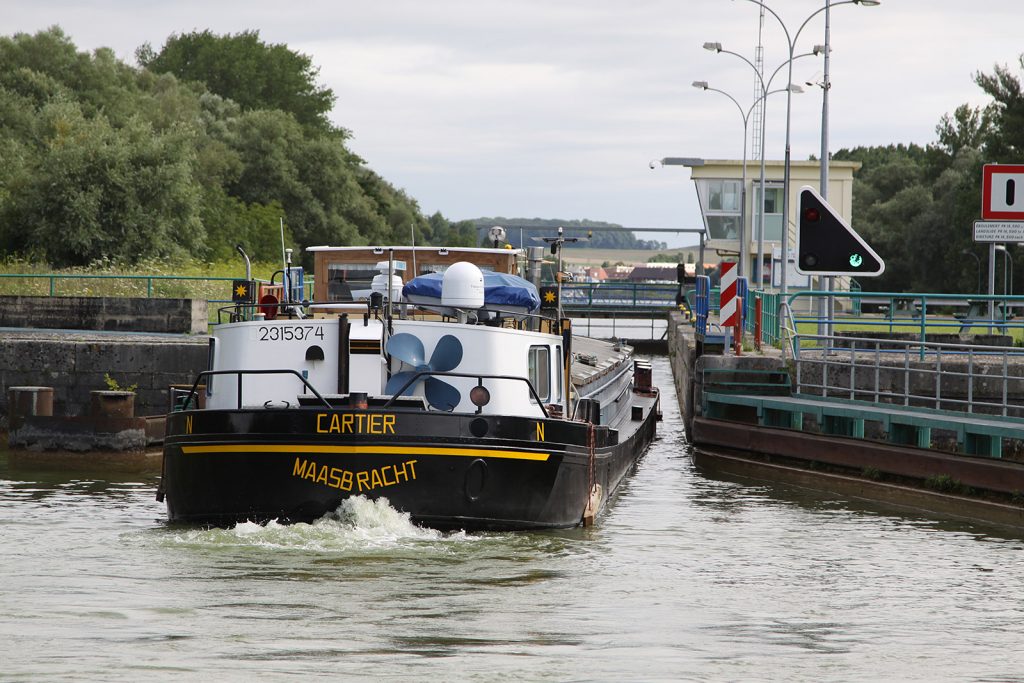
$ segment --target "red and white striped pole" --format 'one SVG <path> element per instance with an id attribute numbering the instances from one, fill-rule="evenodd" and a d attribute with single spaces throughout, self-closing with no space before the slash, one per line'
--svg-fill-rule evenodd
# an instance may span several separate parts
<path id="1" fill-rule="evenodd" d="M 733 345 L 737 352 L 740 347 L 739 340 L 743 332 L 739 329 L 740 323 L 740 301 L 737 295 L 737 263 L 722 263 L 720 287 L 720 325 L 724 328 L 732 328 L 732 333 L 726 333 L 727 337 L 734 337 Z"/>

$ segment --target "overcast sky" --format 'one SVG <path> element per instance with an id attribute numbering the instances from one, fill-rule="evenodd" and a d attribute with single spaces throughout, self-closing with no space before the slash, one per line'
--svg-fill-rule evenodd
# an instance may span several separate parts
<path id="1" fill-rule="evenodd" d="M 754 99 L 754 71 L 736 57 L 702 50 L 703 42 L 714 41 L 753 60 L 758 31 L 758 6 L 746 0 L 327 0 L 312 2 L 185 0 L 6 0 L 0 21 L 5 36 L 60 25 L 82 51 L 107 46 L 131 64 L 136 47 L 148 41 L 158 51 L 170 34 L 208 29 L 221 34 L 256 29 L 264 40 L 307 54 L 320 69 L 320 80 L 338 96 L 332 120 L 353 132 L 351 147 L 376 171 L 418 201 L 423 211 L 457 219 L 492 216 L 604 220 L 632 227 L 693 228 L 701 224 L 693 186 L 685 167 L 648 168 L 650 160 L 668 156 L 741 159 L 743 150 L 742 119 L 737 107 L 722 95 L 692 88 L 695 79 L 731 93 L 746 109 Z M 986 103 L 972 76 L 1001 63 L 1020 76 L 1019 55 L 1024 52 L 1024 0 L 884 0 L 878 8 L 846 4 L 832 9 L 831 44 L 830 148 L 935 141 L 935 124 L 962 103 Z M 793 97 L 792 156 L 799 160 L 820 152 L 821 88 Z M 766 158 L 782 158 L 784 152 L 785 96 L 770 97 L 767 110 Z M 825 0 L 767 0 L 793 33 Z M 777 21 L 767 16 L 764 35 L 766 73 L 788 58 L 786 39 Z M 822 13 L 810 21 L 795 43 L 799 54 L 824 41 Z M 807 57 L 794 63 L 794 82 L 821 79 L 822 59 Z M 673 245 L 693 243 L 691 238 L 660 236 Z M 784 85 L 784 70 L 772 86 Z"/>

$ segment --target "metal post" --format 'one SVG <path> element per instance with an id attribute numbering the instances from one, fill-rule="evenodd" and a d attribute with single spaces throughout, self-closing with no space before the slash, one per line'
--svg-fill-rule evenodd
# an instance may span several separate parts
<path id="1" fill-rule="evenodd" d="M 995 317 L 995 302 L 994 298 L 995 290 L 995 243 L 989 243 L 989 250 L 988 277 L 988 285 L 989 303 L 988 301 L 989 334 L 994 334 L 994 330 L 993 326 Z"/>
<path id="2" fill-rule="evenodd" d="M 829 127 L 828 123 L 829 111 L 829 93 L 831 85 L 829 72 L 830 62 L 830 12 L 831 0 L 826 0 L 824 17 L 825 21 L 823 79 L 822 86 L 823 90 L 821 136 L 820 177 L 820 192 L 823 199 L 828 199 L 829 177 Z M 826 276 L 824 280 L 824 290 L 830 293 L 826 295 L 825 334 L 831 337 L 832 333 L 832 323 L 834 319 L 834 299 L 831 293 L 834 288 L 834 276 Z"/>

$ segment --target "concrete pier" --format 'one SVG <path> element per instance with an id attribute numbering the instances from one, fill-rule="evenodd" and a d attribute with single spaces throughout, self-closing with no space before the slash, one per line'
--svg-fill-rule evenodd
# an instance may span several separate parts
<path id="1" fill-rule="evenodd" d="M 76 416 L 87 415 L 90 411 L 93 391 L 108 389 L 104 376 L 108 374 L 122 386 L 136 385 L 134 413 L 141 416 L 166 414 L 168 406 L 168 386 L 176 384 L 192 384 L 197 373 L 207 368 L 208 338 L 183 335 L 132 335 L 91 332 L 69 332 L 5 330 L 0 338 L 0 416 L 6 418 L 8 411 L 8 387 L 39 386 L 52 387 L 52 411 L 53 415 Z"/>
<path id="2" fill-rule="evenodd" d="M 986 360 L 970 357 L 936 368 L 933 360 L 893 359 L 891 368 L 879 367 L 872 377 L 859 377 L 838 366 L 818 369 L 819 374 L 828 373 L 828 383 L 815 376 L 800 377 L 802 384 L 849 388 L 842 391 L 822 389 L 823 396 L 809 396 L 790 390 L 797 385 L 796 366 L 776 349 L 749 355 L 698 355 L 693 329 L 680 316 L 669 318 L 669 351 L 678 398 L 696 463 L 709 472 L 792 484 L 950 516 L 1024 528 L 1024 421 L 1018 417 L 1024 406 L 1024 360 L 999 365 L 1000 381 L 987 381 Z M 872 401 L 880 387 L 897 396 L 924 375 L 935 379 L 925 388 L 940 396 L 922 406 L 896 404 L 891 395 Z M 957 410 L 961 395 L 979 401 L 991 411 L 1006 405 L 1005 415 L 971 414 Z"/>

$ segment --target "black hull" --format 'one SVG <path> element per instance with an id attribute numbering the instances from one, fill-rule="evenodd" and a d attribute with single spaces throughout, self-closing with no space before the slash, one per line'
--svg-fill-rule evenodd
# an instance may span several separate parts
<path id="1" fill-rule="evenodd" d="M 640 418 L 616 425 L 617 429 L 555 419 L 465 415 L 409 410 L 387 411 L 312 408 L 288 409 L 199 410 L 174 413 L 168 419 L 161 487 L 171 521 L 222 525 L 245 521 L 309 522 L 335 510 L 347 497 L 386 498 L 392 507 L 409 514 L 415 523 L 440 529 L 507 530 L 574 527 L 580 523 L 589 502 L 596 513 L 654 438 L 657 395 L 633 397 L 642 411 Z M 595 483 L 600 496 L 591 501 Z"/>

